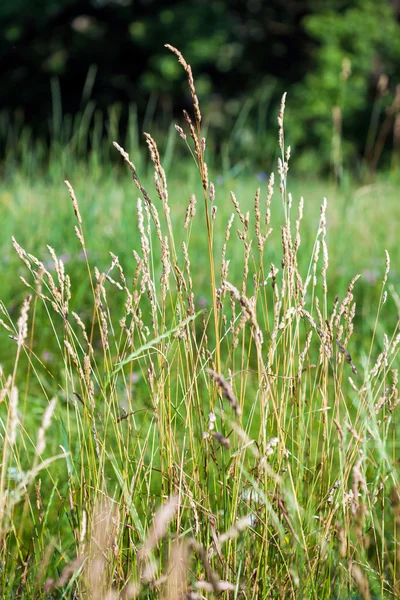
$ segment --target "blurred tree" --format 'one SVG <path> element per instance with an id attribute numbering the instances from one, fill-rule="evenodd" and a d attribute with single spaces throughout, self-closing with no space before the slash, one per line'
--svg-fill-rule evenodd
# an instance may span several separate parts
<path id="1" fill-rule="evenodd" d="M 169 124 L 173 113 L 189 102 L 184 77 L 175 57 L 164 49 L 164 43 L 171 43 L 182 51 L 195 72 L 198 92 L 219 147 L 224 139 L 232 152 L 261 159 L 270 147 L 259 143 L 271 126 L 276 131 L 276 108 L 283 90 L 289 91 L 288 103 L 289 137 L 300 148 L 304 169 L 318 161 L 340 163 L 340 156 L 363 152 L 376 82 L 383 72 L 390 77 L 386 105 L 392 102 L 392 82 L 400 63 L 399 0 L 329 0 L 268 0 L 186 0 L 41 0 L 40 5 L 27 0 L 0 3 L 0 88 L 1 108 L 31 126 L 35 135 L 56 137 L 63 115 L 82 112 L 90 99 L 99 110 L 106 112 L 111 105 L 120 104 L 122 125 L 126 119 L 129 104 L 136 104 L 140 117 L 150 119 L 158 102 L 157 117 L 164 128 Z M 340 144 L 339 125 L 342 119 L 345 143 Z M 343 69 L 344 63 L 352 71 L 345 76 Z M 331 141 L 336 149 L 331 153 Z"/>
<path id="2" fill-rule="evenodd" d="M 400 63 L 400 25 L 391 3 L 372 0 L 337 0 L 329 3 L 315 2 L 315 13 L 304 18 L 303 27 L 317 43 L 310 69 L 301 82 L 292 88 L 288 124 L 291 139 L 300 147 L 304 168 L 312 168 L 315 162 L 332 163 L 339 177 L 340 164 L 343 159 L 350 161 L 365 153 L 365 158 L 372 164 L 376 157 L 375 151 L 386 109 L 393 124 L 396 111 L 400 110 L 398 104 L 398 75 Z M 374 105 L 381 110 L 381 116 L 374 112 Z M 384 90 L 381 86 L 384 79 L 386 83 Z"/>

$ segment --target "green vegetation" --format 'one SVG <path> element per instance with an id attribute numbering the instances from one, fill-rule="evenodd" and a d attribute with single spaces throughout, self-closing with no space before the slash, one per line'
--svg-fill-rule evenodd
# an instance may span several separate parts
<path id="1" fill-rule="evenodd" d="M 261 184 L 248 170 L 226 170 L 217 182 L 201 131 L 201 117 L 189 66 L 178 56 L 187 73 L 193 105 L 192 119 L 176 136 L 194 160 L 178 164 L 167 138 L 161 154 L 153 138 L 146 134 L 151 164 L 141 155 L 129 157 L 117 143 L 114 150 L 121 164 L 92 153 L 86 166 L 74 167 L 71 154 L 53 154 L 47 179 L 41 175 L 27 151 L 23 174 L 7 163 L 7 180 L 0 184 L 2 213 L 2 301 L 0 433 L 3 441 L 0 474 L 0 585 L 2 598 L 191 598 L 220 596 L 226 598 L 397 598 L 400 592 L 400 511 L 398 393 L 399 308 L 396 190 L 387 182 L 355 190 L 306 180 L 288 183 L 289 155 L 283 132 L 284 102 L 279 112 L 279 163 Z"/>

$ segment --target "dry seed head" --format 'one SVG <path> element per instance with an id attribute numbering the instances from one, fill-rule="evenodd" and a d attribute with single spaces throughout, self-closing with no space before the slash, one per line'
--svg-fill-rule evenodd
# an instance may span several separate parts
<path id="1" fill-rule="evenodd" d="M 104 350 L 108 350 L 109 348 L 108 333 L 108 329 L 107 318 L 105 313 L 101 306 L 100 305 L 99 310 L 100 324 L 101 338 Z"/>
<path id="2" fill-rule="evenodd" d="M 352 278 L 348 287 L 347 293 L 340 305 L 334 322 L 335 327 L 338 328 L 340 323 L 341 318 L 346 312 L 353 299 L 353 292 L 355 284 L 360 277 L 358 273 L 356 276 Z"/>
<path id="3" fill-rule="evenodd" d="M 385 272 L 383 281 L 383 285 L 385 285 L 387 280 L 390 269 L 390 256 L 387 250 L 385 250 L 385 254 L 386 258 L 385 263 Z"/>
<path id="4" fill-rule="evenodd" d="M 346 362 L 350 365 L 352 370 L 355 375 L 357 375 L 357 370 L 353 362 L 350 354 L 348 351 L 340 341 L 337 337 L 336 342 L 340 351 L 345 357 Z"/>
<path id="5" fill-rule="evenodd" d="M 323 280 L 323 292 L 326 296 L 327 290 L 327 286 L 326 275 L 329 263 L 328 249 L 326 244 L 325 237 L 322 241 L 323 263 L 321 271 L 321 273 Z"/>
<path id="6" fill-rule="evenodd" d="M 351 575 L 355 582 L 358 588 L 360 595 L 363 600 L 371 600 L 371 596 L 369 582 L 368 578 L 363 572 L 359 565 L 349 560 L 350 564 L 350 571 Z"/>
<path id="7" fill-rule="evenodd" d="M 268 189 L 267 196 L 265 201 L 266 207 L 266 211 L 265 222 L 266 226 L 268 226 L 270 222 L 271 214 L 270 205 L 271 207 L 271 202 L 274 190 L 274 174 L 275 173 L 271 172 L 268 183 Z"/>
<path id="8" fill-rule="evenodd" d="M 154 174 L 154 179 L 158 195 L 163 205 L 164 211 L 168 219 L 170 213 L 170 209 L 168 203 L 168 195 L 167 182 L 165 172 L 161 164 L 159 152 L 155 141 L 149 134 L 145 133 L 146 141 L 150 152 L 151 158 L 153 162 L 155 167 Z M 149 204 L 146 204 L 145 209 L 148 209 Z"/>
<path id="9" fill-rule="evenodd" d="M 252 239 L 248 242 L 244 241 L 245 252 L 244 253 L 244 267 L 243 271 L 242 290 L 242 296 L 244 296 L 246 292 L 247 276 L 248 278 L 249 268 L 249 261 L 252 242 Z"/>
<path id="10" fill-rule="evenodd" d="M 168 241 L 168 237 L 166 236 L 162 244 L 161 251 L 161 259 L 163 271 L 161 276 L 162 296 L 163 301 L 165 301 L 166 295 L 169 288 L 169 278 L 171 270 L 170 257 L 170 253 Z"/>
<path id="11" fill-rule="evenodd" d="M 219 594 L 225 591 L 235 591 L 237 586 L 227 581 L 218 580 L 216 583 L 211 583 L 206 581 L 200 580 L 202 581 L 196 581 L 195 585 L 197 589 L 203 590 L 207 592 Z M 204 596 L 201 597 L 204 598 Z"/>
<path id="12" fill-rule="evenodd" d="M 87 526 L 87 514 L 86 510 L 83 509 L 82 513 L 81 524 L 81 529 L 80 533 L 79 540 L 81 544 L 84 542 L 86 534 Z"/>
<path id="13" fill-rule="evenodd" d="M 78 239 L 82 246 L 83 248 L 85 245 L 84 239 L 81 232 L 77 226 L 74 227 L 75 233 Z"/>
<path id="14" fill-rule="evenodd" d="M 90 353 L 84 356 L 84 365 L 83 370 L 86 384 L 89 389 L 91 381 L 90 379 L 91 375 L 91 370 Z"/>
<path id="15" fill-rule="evenodd" d="M 16 341 L 19 347 L 23 346 L 28 334 L 28 315 L 31 301 L 32 297 L 30 294 L 24 301 L 21 309 L 20 316 L 17 322 L 17 328 L 18 332 Z"/>
<path id="16" fill-rule="evenodd" d="M 59 263 L 58 258 L 54 249 L 49 245 L 47 245 L 47 248 L 52 258 L 54 263 L 54 267 L 58 277 L 60 280 L 59 269 Z"/>
<path id="17" fill-rule="evenodd" d="M 18 391 L 16 387 L 12 387 L 10 392 L 9 411 L 10 416 L 9 419 L 9 427 L 8 431 L 9 441 L 10 446 L 14 445 L 16 441 L 18 422 L 19 422 L 18 415 Z"/>
<path id="18" fill-rule="evenodd" d="M 12 334 L 15 332 L 1 319 L 0 320 L 0 326 L 4 328 L 7 331 Z"/>
<path id="19" fill-rule="evenodd" d="M 22 283 L 27 287 L 31 289 L 33 289 L 32 285 L 28 283 L 26 279 L 22 276 L 19 277 Z"/>
<path id="20" fill-rule="evenodd" d="M 285 92 L 282 97 L 281 102 L 280 109 L 277 120 L 278 120 L 279 130 L 279 145 L 282 152 L 283 152 L 284 148 L 284 136 L 283 125 L 285 108 L 286 98 L 287 93 Z"/>
<path id="21" fill-rule="evenodd" d="M 130 160 L 129 154 L 116 142 L 114 140 L 113 145 L 118 151 L 124 159 L 126 163 L 127 163 L 131 170 L 131 171 L 136 173 L 136 169 L 134 165 Z"/>
<path id="22" fill-rule="evenodd" d="M 142 547 L 139 552 L 139 558 L 142 560 L 149 557 L 150 554 L 155 547 L 164 536 L 166 534 L 169 523 L 174 517 L 178 508 L 178 497 L 171 497 L 166 503 L 159 508 L 154 517 L 152 527 Z"/>
<path id="23" fill-rule="evenodd" d="M 163 600 L 183 600 L 184 598 L 188 598 L 188 579 L 190 559 L 190 546 L 186 540 L 175 540 L 172 545 L 168 563 L 168 574 L 166 577 L 166 593 Z"/>
<path id="24" fill-rule="evenodd" d="M 175 128 L 181 138 L 185 141 L 186 141 L 186 135 L 181 127 L 176 124 L 175 123 Z"/>
<path id="25" fill-rule="evenodd" d="M 282 182 L 284 181 L 285 177 L 284 164 L 281 159 L 282 158 L 278 157 L 277 164 L 277 169 L 280 181 L 281 182 L 280 189 L 281 195 L 284 190 L 284 187 L 282 187 Z"/>
<path id="26" fill-rule="evenodd" d="M 243 312 L 240 317 L 239 322 L 236 328 L 234 327 L 235 321 L 234 317 L 235 313 L 232 310 L 232 318 L 230 324 L 230 328 L 233 333 L 233 339 L 232 344 L 233 348 L 237 347 L 239 343 L 239 337 L 238 339 L 239 334 L 244 328 L 246 324 L 250 317 L 247 312 Z M 232 296 L 231 298 L 232 302 L 231 303 L 232 305 L 236 305 Z"/>
<path id="27" fill-rule="evenodd" d="M 300 197 L 299 206 L 298 220 L 299 222 L 302 220 L 303 216 L 304 204 L 304 200 L 303 196 Z"/>
<path id="28" fill-rule="evenodd" d="M 316 267 L 318 262 L 320 250 L 321 245 L 320 240 L 316 240 L 315 247 L 313 259 L 313 286 L 315 287 L 317 283 L 316 274 Z"/>
<path id="29" fill-rule="evenodd" d="M 187 246 L 185 242 L 182 242 L 183 253 L 184 255 L 185 267 L 188 279 L 189 287 L 191 290 L 193 286 L 192 281 L 190 267 L 191 263 L 190 262 L 188 250 Z"/>
<path id="30" fill-rule="evenodd" d="M 380 353 L 374 366 L 371 370 L 369 375 L 371 379 L 377 376 L 381 368 L 385 368 L 388 366 L 388 362 L 387 357 L 388 353 L 384 346 L 384 350 Z"/>
<path id="31" fill-rule="evenodd" d="M 230 441 L 220 433 L 216 432 L 213 432 L 212 435 L 219 443 L 222 446 L 229 450 L 230 448 Z"/>
<path id="32" fill-rule="evenodd" d="M 156 208 L 154 204 L 152 203 L 150 204 L 146 204 L 146 207 L 149 207 L 150 213 L 151 211 L 151 216 L 155 225 L 157 236 L 160 242 L 162 241 L 162 237 L 161 226 L 159 216 Z"/>
<path id="33" fill-rule="evenodd" d="M 326 216 L 327 200 L 325 197 L 320 207 L 320 230 L 323 236 L 327 235 L 326 234 Z"/>
<path id="34" fill-rule="evenodd" d="M 352 474 L 352 489 L 354 498 L 358 499 L 359 495 L 360 488 L 366 495 L 368 492 L 368 490 L 366 482 L 361 470 L 362 463 L 364 459 L 363 453 L 353 467 Z"/>
<path id="35" fill-rule="evenodd" d="M 160 157 L 157 145 L 155 141 L 150 134 L 144 132 L 144 134 L 148 148 L 149 148 L 150 156 L 152 161 L 155 165 L 156 169 L 159 173 L 164 184 L 165 181 L 165 173 L 161 173 L 162 169 L 161 164 Z"/>
<path id="36" fill-rule="evenodd" d="M 386 388 L 385 392 L 381 395 L 376 403 L 375 402 L 374 408 L 375 414 L 378 414 L 383 405 L 389 402 L 389 397 L 386 395 L 389 390 Z"/>
<path id="37" fill-rule="evenodd" d="M 210 183 L 209 190 L 209 194 L 210 202 L 213 203 L 215 199 L 215 187 L 213 183 L 211 181 Z"/>
<path id="38" fill-rule="evenodd" d="M 300 310 L 300 314 L 303 318 L 305 317 L 309 322 L 313 329 L 316 330 L 318 329 L 316 324 L 312 316 L 306 309 L 302 308 Z"/>
<path id="39" fill-rule="evenodd" d="M 71 282 L 69 274 L 65 275 L 65 287 L 64 291 L 65 293 L 65 309 L 67 310 L 69 300 L 71 299 Z"/>
<path id="40" fill-rule="evenodd" d="M 357 431 L 351 424 L 347 423 L 346 426 L 346 427 L 352 436 L 359 444 L 363 444 L 364 440 L 363 436 L 357 432 Z"/>
<path id="41" fill-rule="evenodd" d="M 310 347 L 313 333 L 312 329 L 308 332 L 305 345 L 303 352 L 301 352 L 299 356 L 298 373 L 298 378 L 300 381 L 303 370 L 304 363 Z"/>
<path id="42" fill-rule="evenodd" d="M 355 392 L 360 393 L 360 391 L 358 387 L 356 385 L 351 377 L 348 377 L 349 384 L 350 384 L 352 388 Z"/>
<path id="43" fill-rule="evenodd" d="M 108 282 L 116 287 L 121 291 L 124 291 L 124 287 L 118 282 L 114 280 L 111 276 L 106 273 L 105 276 Z"/>
<path id="44" fill-rule="evenodd" d="M 184 224 L 184 228 L 188 227 L 191 220 L 195 215 L 196 213 L 196 197 L 193 193 L 190 197 L 189 203 L 187 208 L 186 213 Z"/>
<path id="45" fill-rule="evenodd" d="M 241 213 L 239 203 L 236 198 L 235 194 L 232 192 L 230 192 L 230 194 L 231 200 L 238 215 L 242 224 L 245 224 L 245 216 Z"/>
<path id="46" fill-rule="evenodd" d="M 27 255 L 26 251 L 22 249 L 22 248 L 17 242 L 13 236 L 12 238 L 12 242 L 15 250 L 20 259 L 22 260 L 29 270 L 31 270 L 31 265 L 27 257 Z"/>
<path id="47" fill-rule="evenodd" d="M 334 499 L 334 495 L 336 491 L 340 484 L 340 480 L 336 480 L 332 487 L 330 488 L 328 492 L 328 496 L 327 500 L 328 504 L 332 504 Z"/>
<path id="48" fill-rule="evenodd" d="M 256 191 L 254 202 L 255 222 L 255 233 L 257 238 L 258 244 L 259 249 L 261 250 L 262 245 L 260 240 L 261 236 L 260 225 L 261 218 L 260 207 L 260 189 L 259 187 Z"/>
<path id="49" fill-rule="evenodd" d="M 143 261 L 146 266 L 146 271 L 148 268 L 148 264 L 150 252 L 150 247 L 149 240 L 145 232 L 144 221 L 144 216 L 142 202 L 140 198 L 138 198 L 137 203 L 138 224 L 138 228 L 141 235 L 141 246 L 143 257 Z"/>
<path id="50" fill-rule="evenodd" d="M 225 257 L 226 245 L 227 244 L 224 244 L 223 249 L 223 256 L 221 264 L 221 285 L 223 288 L 222 292 L 224 296 L 225 294 L 225 284 L 227 279 L 230 260 L 225 260 L 224 255 Z"/>
<path id="51" fill-rule="evenodd" d="M 134 165 L 130 160 L 129 155 L 122 147 L 118 145 L 118 143 L 114 141 L 113 143 L 114 147 L 118 150 L 128 165 L 132 173 L 132 177 L 134 182 L 136 186 L 140 191 L 147 205 L 152 206 L 152 202 L 145 189 L 141 184 L 139 179 L 137 175 L 136 169 Z"/>
<path id="52" fill-rule="evenodd" d="M 227 532 L 220 535 L 218 539 L 219 544 L 221 545 L 231 539 L 235 539 L 239 534 L 247 528 L 251 526 L 252 522 L 251 515 L 248 515 L 238 520 Z"/>
<path id="53" fill-rule="evenodd" d="M 207 368 L 208 373 L 218 386 L 221 390 L 222 396 L 226 398 L 229 402 L 237 417 L 241 415 L 241 409 L 230 385 L 225 379 L 224 377 L 211 369 Z"/>
<path id="54" fill-rule="evenodd" d="M 73 188 L 67 179 L 64 182 L 66 185 L 69 191 L 73 206 L 74 212 L 79 224 L 81 225 L 82 224 L 82 220 L 81 215 L 79 210 L 79 206 Z"/>
<path id="55" fill-rule="evenodd" d="M 232 213 L 227 224 L 225 231 L 225 242 L 229 241 L 231 228 L 233 223 L 234 217 L 235 216 L 234 213 Z"/>
<path id="56" fill-rule="evenodd" d="M 208 582 L 204 581 L 197 581 L 194 585 L 200 589 L 204 589 L 211 592 L 218 593 L 232 588 L 232 584 L 220 580 L 217 574 L 213 570 L 209 562 L 206 551 L 204 550 L 203 546 L 193 539 L 191 539 L 190 544 L 193 550 L 197 552 L 205 570 Z M 217 540 L 215 540 L 216 544 L 217 546 Z M 211 524 L 211 518 L 210 520 L 210 526 Z"/>
<path id="57" fill-rule="evenodd" d="M 112 259 L 112 264 L 111 268 L 112 270 L 115 266 L 118 269 L 121 281 L 122 281 L 125 290 L 126 288 L 126 279 L 123 270 L 122 266 L 120 264 L 118 256 L 114 255 L 111 251 L 110 255 Z"/>
<path id="58" fill-rule="evenodd" d="M 194 110 L 195 115 L 197 123 L 200 124 L 201 122 L 201 114 L 200 110 L 199 103 L 196 93 L 193 76 L 191 67 L 185 60 L 182 54 L 174 46 L 167 44 L 164 46 L 174 53 L 178 58 L 179 63 L 183 66 L 184 69 L 187 74 L 190 91 L 191 93 Z"/>
<path id="59" fill-rule="evenodd" d="M 77 368 L 79 369 L 80 367 L 78 357 L 75 351 L 72 346 L 68 340 L 64 340 L 64 345 L 66 349 L 68 354 Z"/>
<path id="60" fill-rule="evenodd" d="M 287 93 L 285 91 L 281 99 L 280 111 L 278 115 L 278 123 L 280 127 L 283 125 L 283 122 L 285 107 Z"/>
<path id="61" fill-rule="evenodd" d="M 79 556 L 63 569 L 62 573 L 57 581 L 51 578 L 47 579 L 43 587 L 44 592 L 48 593 L 57 588 L 63 588 L 67 584 L 70 579 L 77 571 L 84 561 L 86 557 L 82 556 Z"/>
<path id="62" fill-rule="evenodd" d="M 189 127 L 190 133 L 190 135 L 194 143 L 195 150 L 195 154 L 199 160 L 200 162 L 202 153 L 201 152 L 201 148 L 196 131 L 194 127 L 191 119 L 187 111 L 183 110 L 183 114 L 186 121 Z"/>
<path id="63" fill-rule="evenodd" d="M 45 436 L 46 432 L 50 425 L 55 408 L 56 404 L 56 398 L 53 398 L 46 409 L 43 418 L 42 424 L 38 431 L 37 441 L 36 448 L 36 452 L 38 456 L 42 455 L 45 449 L 46 443 Z"/>

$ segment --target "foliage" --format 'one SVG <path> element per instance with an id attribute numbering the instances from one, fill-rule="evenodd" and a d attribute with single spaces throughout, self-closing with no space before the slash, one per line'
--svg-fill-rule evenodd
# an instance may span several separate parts
<path id="1" fill-rule="evenodd" d="M 287 89 L 291 96 L 290 130 L 294 145 L 302 150 L 300 165 L 305 171 L 312 165 L 321 167 L 351 159 L 364 154 L 377 81 L 382 73 L 389 76 L 388 94 L 375 118 L 381 124 L 385 108 L 392 104 L 400 60 L 398 15 L 389 1 L 351 0 L 289 2 L 248 0 L 206 2 L 202 0 L 131 2 L 127 0 L 45 0 L 39 10 L 28 0 L 0 4 L 0 67 L 3 75 L 0 90 L 4 110 L 0 132 L 0 142 L 10 150 L 10 129 L 22 136 L 22 124 L 28 125 L 34 139 L 59 140 L 63 129 L 73 138 L 77 123 L 83 119 L 88 130 L 102 133 L 112 127 L 117 114 L 121 133 L 129 119 L 129 109 L 133 106 L 144 129 L 148 129 L 157 113 L 156 122 L 165 130 L 177 110 L 188 106 L 189 98 L 183 91 L 176 62 L 162 50 L 166 39 L 182 49 L 198 73 L 197 88 L 207 110 L 207 121 L 213 132 L 209 139 L 224 160 L 242 160 L 250 157 L 261 165 L 273 157 L 275 150 L 269 134 L 282 92 Z M 344 142 L 331 153 L 332 139 L 340 137 L 342 129 L 332 125 L 332 108 L 340 107 Z M 343 60 L 351 63 L 351 76 L 342 78 Z M 370 144 L 374 145 L 377 132 L 373 122 Z M 384 147 L 390 136 L 385 134 Z"/>
<path id="2" fill-rule="evenodd" d="M 339 159 L 348 162 L 356 158 L 356 151 L 364 151 L 369 133 L 378 134 L 370 131 L 373 96 L 384 95 L 382 110 L 388 109 L 396 99 L 396 113 L 400 108 L 400 97 L 396 79 L 400 62 L 400 26 L 389 3 L 370 0 L 358 0 L 353 2 L 341 2 L 341 10 L 334 10 L 330 3 L 320 12 L 304 18 L 304 26 L 309 35 L 318 42 L 318 50 L 314 52 L 313 64 L 300 85 L 294 88 L 292 101 L 294 105 L 290 119 L 291 134 L 303 150 L 302 157 L 308 168 L 320 159 L 320 152 L 324 152 L 323 162 L 335 161 L 335 149 L 331 143 L 335 136 L 335 114 L 331 113 L 336 109 L 337 128 L 344 141 Z M 390 88 L 379 89 L 382 74 L 388 75 Z M 366 157 L 372 161 L 372 156 Z"/>
<path id="3" fill-rule="evenodd" d="M 365 302 L 362 323 L 357 318 L 355 295 L 360 282 L 356 275 L 339 288 L 330 288 L 331 256 L 341 249 L 328 250 L 327 201 L 323 200 L 314 220 L 301 199 L 295 201 L 288 188 L 289 153 L 284 142 L 284 100 L 279 111 L 279 154 L 276 185 L 271 173 L 264 198 L 258 188 L 247 205 L 248 189 L 230 195 L 230 217 L 222 219 L 225 200 L 215 187 L 206 160 L 208 150 L 191 70 L 181 55 L 173 49 L 187 74 L 193 107 L 185 129 L 176 131 L 194 160 L 196 177 L 190 197 L 183 203 L 182 184 L 169 186 L 156 141 L 146 134 L 155 184 L 146 186 L 130 155 L 117 143 L 113 144 L 135 185 L 136 211 L 130 206 L 119 216 L 125 227 L 113 240 L 126 254 L 113 252 L 107 264 L 96 268 L 87 233 L 96 217 L 113 226 L 112 212 L 121 211 L 122 201 L 116 183 L 114 194 L 86 178 L 86 198 L 78 196 L 66 180 L 73 223 L 68 245 L 70 256 L 80 256 L 81 268 L 48 245 L 49 260 L 35 255 L 19 243 L 21 231 L 15 231 L 14 248 L 21 265 L 21 284 L 29 290 L 16 316 L 0 303 L 8 350 L 0 376 L 2 455 L 0 470 L 0 583 L 2 596 L 25 598 L 164 598 L 168 600 L 203 596 L 322 599 L 360 596 L 364 599 L 398 597 L 400 493 L 398 462 L 398 425 L 399 296 L 390 284 L 391 263 L 387 252 L 374 302 Z M 110 215 L 97 214 L 96 198 L 104 194 Z M 53 357 L 43 355 L 46 331 L 51 331 Z M 184 179 L 187 173 L 175 164 L 175 175 Z M 104 250 L 106 235 L 96 242 Z M 64 225 L 60 204 L 59 229 Z"/>

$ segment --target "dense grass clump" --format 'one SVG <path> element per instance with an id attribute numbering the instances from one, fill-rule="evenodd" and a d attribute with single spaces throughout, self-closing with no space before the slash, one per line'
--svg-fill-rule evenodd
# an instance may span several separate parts
<path id="1" fill-rule="evenodd" d="M 276 177 L 270 173 L 266 197 L 255 191 L 252 211 L 244 209 L 235 192 L 230 194 L 231 214 L 221 228 L 216 188 L 208 173 L 200 110 L 191 69 L 179 52 L 172 48 L 186 72 L 193 101 L 193 118 L 185 113 L 187 131 L 176 127 L 194 160 L 200 178 L 188 202 L 171 203 L 165 173 L 155 139 L 145 134 L 154 169 L 155 197 L 144 185 L 128 153 L 115 142 L 137 188 L 136 224 L 122 246 L 134 246 L 133 259 L 112 254 L 108 267 L 95 268 L 75 188 L 66 180 L 76 222 L 71 255 L 80 256 L 80 284 L 76 289 L 66 261 L 49 245 L 50 262 L 32 255 L 14 236 L 14 247 L 22 265 L 21 280 L 29 290 L 16 320 L 1 303 L 2 325 L 10 337 L 1 375 L 2 463 L 0 473 L 1 597 L 22 598 L 199 598 L 220 595 L 226 598 L 396 598 L 400 593 L 400 490 L 398 470 L 398 357 L 400 334 L 396 315 L 391 333 L 382 328 L 382 315 L 390 294 L 399 305 L 397 294 L 387 286 L 391 263 L 387 252 L 375 308 L 368 304 L 365 323 L 358 322 L 355 299 L 359 276 L 349 279 L 344 292 L 329 288 L 326 200 L 321 203 L 315 237 L 302 241 L 303 199 L 295 207 L 287 183 L 291 148 L 284 146 L 284 96 L 278 118 L 280 155 Z M 271 206 L 277 195 L 283 200 L 276 220 Z M 51 332 L 53 357 L 44 353 Z M 84 267 L 86 291 L 81 292 Z"/>

